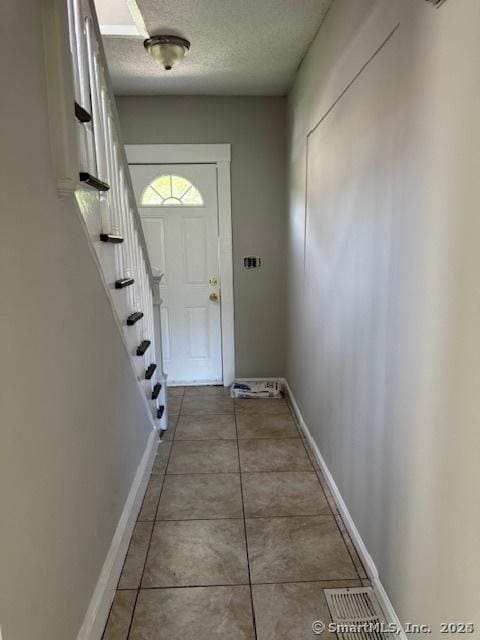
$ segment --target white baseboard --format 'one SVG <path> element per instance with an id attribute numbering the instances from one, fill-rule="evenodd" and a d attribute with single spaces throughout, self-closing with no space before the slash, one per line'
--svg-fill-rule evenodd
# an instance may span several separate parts
<path id="1" fill-rule="evenodd" d="M 130 540 L 142 502 L 153 464 L 158 440 L 158 434 L 157 430 L 152 430 L 132 484 L 96 586 L 80 630 L 76 640 L 100 640 L 106 623 L 127 552 Z"/>
<path id="2" fill-rule="evenodd" d="M 172 387 L 172 388 L 176 387 L 201 386 L 218 386 L 223 385 L 223 380 L 211 379 L 212 380 L 194 381 L 183 381 L 181 380 L 169 381 L 167 387 Z"/>
<path id="3" fill-rule="evenodd" d="M 397 637 L 403 640 L 408 640 L 392 604 L 380 580 L 378 570 L 358 530 L 329 469 L 303 417 L 287 380 L 283 379 L 284 388 L 298 422 L 313 452 L 338 507 L 343 520 L 363 564 L 388 621 L 396 625 L 400 632 Z"/>
<path id="4" fill-rule="evenodd" d="M 285 378 L 281 377 L 257 377 L 241 378 L 237 377 L 236 379 L 235 377 L 235 382 L 239 382 L 240 383 L 249 381 L 256 382 L 273 382 L 275 381 L 280 382 L 284 385 L 286 385 L 286 381 Z"/>

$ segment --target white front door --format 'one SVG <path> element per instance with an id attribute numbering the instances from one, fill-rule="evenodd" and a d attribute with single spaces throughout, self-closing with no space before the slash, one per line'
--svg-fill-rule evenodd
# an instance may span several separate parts
<path id="1" fill-rule="evenodd" d="M 129 165 L 153 270 L 164 275 L 160 287 L 164 368 L 170 384 L 207 383 L 222 383 L 220 290 L 218 222 L 217 167 L 212 164 Z"/>

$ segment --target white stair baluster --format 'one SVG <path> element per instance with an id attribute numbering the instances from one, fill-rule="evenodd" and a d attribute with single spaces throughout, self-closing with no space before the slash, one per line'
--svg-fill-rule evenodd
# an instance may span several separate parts
<path id="1" fill-rule="evenodd" d="M 112 298 L 113 305 L 123 328 L 124 340 L 133 360 L 141 386 L 152 409 L 154 421 L 158 426 L 157 407 L 164 403 L 165 391 L 163 387 L 157 399 L 151 399 L 152 390 L 158 379 L 164 384 L 162 363 L 157 360 L 156 339 L 159 335 L 153 309 L 154 297 L 151 287 L 158 286 L 154 282 L 142 227 L 130 181 L 128 166 L 118 132 L 118 122 L 114 100 L 110 87 L 103 48 L 92 0 L 68 0 L 70 45 L 71 50 L 75 101 L 86 113 L 77 108 L 78 152 L 80 171 L 91 175 L 93 179 L 81 187 L 89 192 L 85 197 L 89 210 L 85 220 Z M 147 339 L 150 343 L 144 355 L 136 356 L 137 347 Z M 157 366 L 150 382 L 145 380 L 145 372 L 152 363 Z M 144 316 L 127 323 L 127 318 L 138 311 Z M 92 215 L 92 207 L 96 204 L 98 216 Z M 98 232 L 100 228 L 103 242 L 99 241 Z M 133 285 L 127 281 L 133 277 Z M 88 123 L 88 113 L 92 119 Z M 110 187 L 107 191 L 104 183 Z"/>

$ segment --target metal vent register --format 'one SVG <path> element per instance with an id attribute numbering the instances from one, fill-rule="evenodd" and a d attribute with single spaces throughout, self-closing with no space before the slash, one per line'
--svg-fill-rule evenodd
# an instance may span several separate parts
<path id="1" fill-rule="evenodd" d="M 388 624 L 372 588 L 367 586 L 357 588 L 325 589 L 324 592 L 333 622 L 336 626 L 336 632 L 339 640 L 383 640 L 394 638 L 393 634 L 388 631 Z"/>

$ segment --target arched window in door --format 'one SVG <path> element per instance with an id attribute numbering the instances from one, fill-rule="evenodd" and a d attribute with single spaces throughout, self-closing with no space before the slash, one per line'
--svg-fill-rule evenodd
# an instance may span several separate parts
<path id="1" fill-rule="evenodd" d="M 190 181 L 183 177 L 176 175 L 161 175 L 153 180 L 145 189 L 141 198 L 141 206 L 174 206 L 184 206 L 191 207 L 203 205 L 203 199 L 199 190 Z"/>

